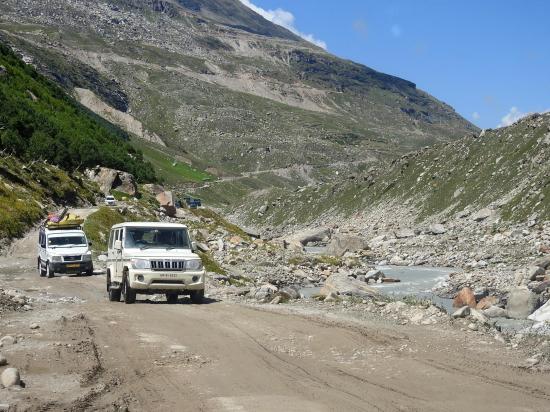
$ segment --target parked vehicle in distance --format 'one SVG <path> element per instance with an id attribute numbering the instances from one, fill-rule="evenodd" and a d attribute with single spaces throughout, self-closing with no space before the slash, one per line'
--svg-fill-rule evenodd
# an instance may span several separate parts
<path id="1" fill-rule="evenodd" d="M 121 297 L 126 304 L 134 303 L 138 294 L 165 294 L 168 302 L 176 303 L 179 295 L 189 295 L 193 303 L 201 303 L 204 296 L 205 284 L 205 272 L 201 258 L 194 252 L 195 248 L 185 225 L 170 223 L 146 222 L 132 222 L 114 225 L 111 229 L 108 246 L 107 263 L 107 289 L 110 301 L 120 301 Z"/>
<path id="2" fill-rule="evenodd" d="M 53 278 L 55 273 L 72 274 L 81 274 L 92 275 L 93 271 L 92 252 L 86 236 L 80 225 L 60 224 L 56 226 L 42 226 L 39 230 L 38 252 L 37 267 L 41 277 L 47 276 L 49 278 Z"/>
<path id="3" fill-rule="evenodd" d="M 105 198 L 105 205 L 110 206 L 114 206 L 116 205 L 116 201 L 115 197 L 111 195 L 107 195 Z"/>
<path id="4" fill-rule="evenodd" d="M 195 209 L 202 206 L 202 202 L 201 199 L 189 197 L 185 197 L 184 199 L 188 207 L 192 209 Z"/>

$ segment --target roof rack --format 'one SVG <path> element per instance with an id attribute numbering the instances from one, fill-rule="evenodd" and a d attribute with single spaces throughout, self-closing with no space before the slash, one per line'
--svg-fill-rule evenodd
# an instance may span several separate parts
<path id="1" fill-rule="evenodd" d="M 64 208 L 61 213 L 57 215 L 53 214 L 49 215 L 47 220 L 43 224 L 44 227 L 50 230 L 81 230 L 84 221 L 81 217 L 74 214 L 68 213 L 68 208 Z"/>

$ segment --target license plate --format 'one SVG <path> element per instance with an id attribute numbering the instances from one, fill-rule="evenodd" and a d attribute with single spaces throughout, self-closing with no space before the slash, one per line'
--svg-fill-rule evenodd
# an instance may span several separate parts
<path id="1" fill-rule="evenodd" d="M 76 268 L 80 267 L 80 264 L 67 264 L 66 267 L 69 268 Z"/>
<path id="2" fill-rule="evenodd" d="M 163 278 L 177 278 L 178 275 L 176 274 L 161 274 L 160 277 Z"/>

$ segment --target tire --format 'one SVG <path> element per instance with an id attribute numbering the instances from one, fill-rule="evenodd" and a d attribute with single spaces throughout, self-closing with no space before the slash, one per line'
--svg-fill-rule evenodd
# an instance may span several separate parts
<path id="1" fill-rule="evenodd" d="M 201 290 L 193 291 L 190 292 L 190 296 L 192 303 L 196 304 L 200 304 L 203 303 L 204 295 L 204 289 Z"/>
<path id="2" fill-rule="evenodd" d="M 117 289 L 113 288 L 110 287 L 110 274 L 107 274 L 107 287 L 108 297 L 109 301 L 114 302 L 120 302 L 121 294 L 121 288 Z"/>
<path id="3" fill-rule="evenodd" d="M 129 286 L 128 282 L 127 277 L 125 277 L 123 283 L 122 290 L 122 294 L 123 300 L 125 304 L 131 304 L 135 303 L 136 299 L 136 292 Z"/>
<path id="4" fill-rule="evenodd" d="M 176 294 L 166 294 L 166 298 L 168 303 L 171 304 L 176 304 L 178 300 L 178 295 Z"/>
<path id="5" fill-rule="evenodd" d="M 38 270 L 40 277 L 44 277 L 46 276 L 46 272 L 42 267 L 42 263 L 40 257 L 38 260 Z"/>
<path id="6" fill-rule="evenodd" d="M 86 277 L 87 276 L 93 276 L 93 272 L 94 273 L 93 269 L 91 269 L 85 272 Z"/>
<path id="7" fill-rule="evenodd" d="M 55 274 L 49 262 L 46 262 L 46 276 L 49 278 L 53 278 Z"/>

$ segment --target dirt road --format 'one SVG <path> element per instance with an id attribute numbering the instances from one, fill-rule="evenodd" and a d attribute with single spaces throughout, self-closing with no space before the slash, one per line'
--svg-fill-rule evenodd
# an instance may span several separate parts
<path id="1" fill-rule="evenodd" d="M 107 302 L 104 276 L 40 278 L 34 268 L 34 258 L 27 248 L 35 241 L 31 238 L 12 249 L 11 256 L 0 259 L 0 287 L 21 289 L 34 298 L 32 310 L 4 314 L 0 321 L 0 334 L 18 336 L 19 343 L 0 348 L 11 365 L 19 368 L 26 387 L 20 390 L 0 388 L 0 405 L 10 405 L 13 410 L 248 411 L 547 411 L 550 407 L 550 381 L 547 376 L 517 367 L 524 358 L 491 339 L 476 338 L 445 327 L 398 326 L 373 320 L 362 321 L 340 318 L 290 305 L 251 307 L 214 300 L 202 305 L 192 305 L 184 297 L 175 306 L 160 302 L 142 301 L 134 305 Z M 40 329 L 29 329 L 30 323 L 38 323 Z"/>

